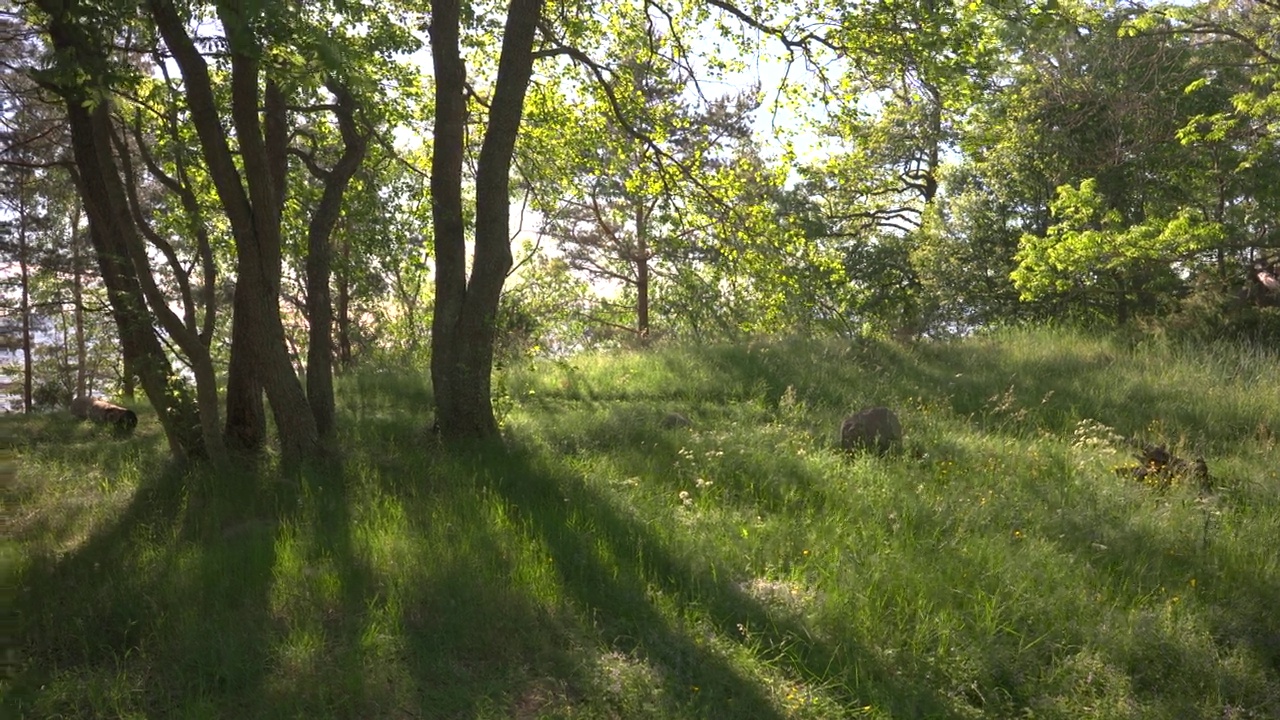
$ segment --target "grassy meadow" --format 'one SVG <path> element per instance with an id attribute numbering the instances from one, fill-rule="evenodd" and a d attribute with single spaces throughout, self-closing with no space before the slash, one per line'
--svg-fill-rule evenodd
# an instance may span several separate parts
<path id="1" fill-rule="evenodd" d="M 2 547 L 5 660 L 0 716 L 20 718 L 850 718 L 1275 719 L 1280 708 L 1280 354 L 1225 346 L 1196 346 L 1030 329 L 942 344 L 788 340 L 608 353 L 510 364 L 497 380 L 505 443 L 446 450 L 431 439 L 428 373 L 368 368 L 341 379 L 342 462 L 281 478 L 270 459 L 230 475 L 171 467 L 152 416 L 127 440 L 58 414 L 0 418 L 6 464 Z M 837 449 L 840 418 L 871 403 L 897 409 L 907 435 L 904 451 L 887 457 L 846 455 Z M 1166 443 L 1178 456 L 1206 458 L 1214 488 L 1140 483 L 1115 467 L 1135 464 L 1130 440 Z M 671 411 L 688 417 L 689 427 L 664 427 Z"/>

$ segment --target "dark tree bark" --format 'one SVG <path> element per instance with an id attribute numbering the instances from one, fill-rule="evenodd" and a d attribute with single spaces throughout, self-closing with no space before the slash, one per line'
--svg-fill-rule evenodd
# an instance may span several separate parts
<path id="1" fill-rule="evenodd" d="M 136 377 L 149 401 L 156 410 L 174 456 L 180 459 L 205 456 L 206 452 L 196 405 L 181 392 L 173 392 L 184 384 L 175 373 L 155 331 L 132 253 L 143 245 L 130 217 L 123 183 L 111 153 L 112 124 L 107 103 L 99 102 L 90 112 L 74 91 L 68 94 L 68 115 L 80 192 L 89 222 L 89 233 L 119 332 L 126 371 Z"/>
<path id="2" fill-rule="evenodd" d="M 133 369 L 130 357 L 124 354 L 122 349 L 121 366 L 121 394 L 123 398 L 129 401 L 133 401 L 136 396 L 136 392 L 137 376 Z"/>
<path id="3" fill-rule="evenodd" d="M 355 117 L 356 101 L 349 89 L 336 80 L 332 80 L 326 85 L 336 99 L 336 113 L 343 142 L 343 152 L 333 168 L 326 171 L 309 162 L 310 168 L 324 183 L 322 198 L 312 215 L 308 230 L 308 253 L 306 261 L 307 285 L 307 315 L 309 322 L 309 339 L 306 369 L 307 393 L 319 437 L 324 440 L 332 436 L 335 424 L 335 402 L 333 384 L 333 311 L 330 288 L 332 269 L 331 234 L 339 218 L 343 198 L 350 181 L 365 157 L 369 138 L 359 130 Z"/>
<path id="4" fill-rule="evenodd" d="M 125 237 L 130 241 L 130 251 L 144 296 L 158 324 L 183 353 L 194 377 L 201 432 L 207 455 L 218 465 L 225 461 L 225 444 L 219 423 L 220 407 L 217 378 L 209 345 L 209 334 L 202 334 L 196 318 L 196 306 L 188 272 L 172 245 L 150 225 L 136 191 L 139 183 L 130 158 L 135 150 L 149 169 L 152 175 L 182 200 L 191 230 L 199 245 L 208 246 L 208 239 L 196 199 L 189 186 L 166 174 L 152 158 L 140 127 L 135 127 L 133 148 L 122 136 L 114 136 L 124 174 L 124 188 L 134 225 L 167 262 L 180 295 L 183 318 L 170 307 L 169 299 L 156 283 L 150 265 L 151 250 L 142 244 L 136 232 Z M 205 306 L 206 327 L 211 326 L 214 306 L 212 301 Z M 211 267 L 206 265 L 205 286 L 216 282 Z"/>
<path id="5" fill-rule="evenodd" d="M 207 64 L 188 33 L 184 22 L 172 0 L 148 0 L 152 16 L 183 77 L 188 105 L 208 170 L 236 241 L 238 274 L 233 321 L 233 343 L 239 342 L 240 360 L 230 369 L 243 375 L 235 381 L 236 393 L 246 393 L 233 399 L 228 381 L 228 436 L 254 438 L 258 425 L 253 413 L 258 383 L 267 395 L 278 434 L 282 458 L 290 465 L 316 452 L 319 447 L 315 421 L 287 349 L 279 307 L 281 252 L 281 215 L 286 179 L 287 118 L 283 92 L 268 78 L 263 86 L 262 51 L 250 25 L 253 18 L 240 15 L 242 8 L 220 4 L 218 14 L 228 37 L 230 64 L 231 121 L 244 171 L 243 179 L 231 151 L 229 138 L 218 109 Z"/>
<path id="6" fill-rule="evenodd" d="M 643 343 L 650 335 L 650 257 L 648 237 L 648 213 L 643 203 L 637 202 L 635 217 L 636 229 L 636 242 L 635 255 L 637 302 L 637 335 Z"/>
<path id="7" fill-rule="evenodd" d="M 226 393 L 226 414 L 225 433 L 229 447 L 241 452 L 253 453 L 263 449 L 267 440 L 266 413 L 262 387 L 255 373 L 250 351 L 249 323 L 236 321 L 239 317 L 254 312 L 247 292 L 242 292 L 242 286 L 237 282 L 233 298 L 233 321 Z"/>
<path id="8" fill-rule="evenodd" d="M 76 361 L 77 365 L 74 397 L 88 397 L 88 357 L 83 303 L 84 281 L 84 267 L 81 253 L 80 214 L 80 207 L 77 203 L 70 217 L 71 264 L 72 282 L 73 316 L 76 350 Z"/>
<path id="9" fill-rule="evenodd" d="M 18 202 L 18 237 L 17 254 L 20 271 L 21 292 L 20 297 L 20 308 L 22 331 L 23 369 L 23 411 L 30 414 L 33 410 L 33 366 L 32 318 L 30 298 L 29 250 L 27 237 L 28 219 L 26 178 L 17 180 Z"/>
<path id="10" fill-rule="evenodd" d="M 103 84 L 107 75 L 107 39 L 93 34 L 104 30 L 76 16 L 79 9 L 54 0 L 40 0 L 40 7 L 49 15 L 47 33 L 60 59 L 73 59 L 75 65 L 56 67 L 41 77 L 41 82 L 65 101 L 77 186 L 89 223 L 89 233 L 120 337 L 125 369 L 136 374 L 163 427 L 172 453 L 178 460 L 206 455 L 196 405 L 181 390 L 185 384 L 173 369 L 155 331 L 138 272 L 146 263 L 145 248 L 131 217 L 128 196 L 114 152 L 115 139 L 109 101 L 90 90 Z"/>
<path id="11" fill-rule="evenodd" d="M 341 242 L 342 269 L 337 275 L 337 287 L 338 293 L 336 313 L 337 337 L 338 346 L 337 351 L 338 362 L 342 368 L 350 368 L 352 361 L 352 351 L 350 303 L 351 299 L 350 264 L 350 240 L 344 237 Z"/>
<path id="12" fill-rule="evenodd" d="M 502 287 L 512 264 L 509 231 L 509 173 L 534 60 L 533 45 L 543 6 L 543 0 L 512 0 L 508 10 L 495 89 L 477 167 L 475 245 L 471 276 L 467 277 L 465 229 L 461 186 L 466 114 L 466 69 L 460 53 L 460 9 L 458 0 L 433 0 L 429 31 L 436 82 L 436 104 L 431 184 L 436 248 L 436 290 L 431 369 L 435 399 L 437 430 L 446 438 L 487 438 L 499 434 L 491 398 L 495 321 Z"/>

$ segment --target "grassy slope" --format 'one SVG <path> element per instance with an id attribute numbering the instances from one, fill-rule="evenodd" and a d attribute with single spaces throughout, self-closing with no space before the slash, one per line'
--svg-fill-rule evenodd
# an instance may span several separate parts
<path id="1" fill-rule="evenodd" d="M 224 477 L 167 469 L 152 421 L 124 442 L 56 417 L 2 420 L 17 454 L 17 477 L 5 487 L 5 587 L 17 640 L 0 714 L 34 717 L 753 718 L 1280 718 L 1280 415 L 1277 355 L 1125 345 L 1112 339 L 1030 332 L 920 347 L 790 341 L 586 357 L 510 369 L 503 380 L 508 445 L 447 454 L 426 439 L 429 396 L 421 377 L 365 372 L 343 386 L 345 469 L 311 469 L 300 483 L 273 479 L 270 468 Z M 1182 455 L 1204 454 L 1220 488 L 1208 497 L 1181 485 L 1162 491 L 1116 476 L 1111 467 L 1130 460 L 1102 424 L 1123 435 L 1170 442 Z M 871 402 L 899 407 L 910 441 L 900 457 L 848 459 L 832 448 L 841 415 Z M 660 420 L 669 410 L 687 414 L 693 427 L 663 430 Z"/>

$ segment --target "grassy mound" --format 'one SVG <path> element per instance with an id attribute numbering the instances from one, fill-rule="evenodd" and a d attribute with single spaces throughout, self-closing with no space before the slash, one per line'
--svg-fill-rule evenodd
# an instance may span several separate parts
<path id="1" fill-rule="evenodd" d="M 506 443 L 447 451 L 431 441 L 427 375 L 367 371 L 342 379 L 343 463 L 282 481 L 268 461 L 230 476 L 170 468 L 150 419 L 127 441 L 56 416 L 2 419 L 17 472 L 5 487 L 4 564 L 13 638 L 0 708 L 15 717 L 759 718 L 1280 718 L 1280 430 L 1280 356 L 1235 348 L 1129 344 L 1110 338 L 1027 330 L 989 338 L 917 346 L 796 340 L 595 355 L 509 367 L 499 380 Z M 848 458 L 837 450 L 840 418 L 869 403 L 898 409 L 907 435 L 903 453 Z M 1213 490 L 1190 483 L 1145 484 L 1114 468 L 1133 464 L 1134 442 L 1164 444 L 1179 456 L 1206 458 Z M 690 419 L 689 427 L 662 422 L 673 411 Z"/>

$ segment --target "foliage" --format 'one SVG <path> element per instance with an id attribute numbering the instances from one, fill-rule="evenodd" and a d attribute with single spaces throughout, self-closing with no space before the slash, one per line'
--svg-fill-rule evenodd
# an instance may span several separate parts
<path id="1" fill-rule="evenodd" d="M 1201 277 L 1193 291 L 1179 301 L 1174 312 L 1167 317 L 1153 322 L 1153 332 L 1165 333 L 1184 340 L 1203 342 L 1235 341 L 1253 343 L 1261 347 L 1276 346 L 1280 341 L 1280 307 L 1259 306 L 1242 298 L 1240 292 L 1210 277 Z"/>
<path id="2" fill-rule="evenodd" d="M 569 266 L 592 281 L 619 288 L 639 338 L 650 334 L 650 302 L 663 306 L 660 294 L 680 266 L 701 261 L 703 253 L 714 244 L 729 242 L 716 219 L 733 214 L 726 208 L 743 193 L 725 184 L 739 178 L 728 169 L 739 155 L 750 151 L 747 116 L 755 102 L 753 91 L 691 102 L 684 97 L 686 84 L 692 79 L 684 67 L 663 65 L 651 52 L 619 62 L 608 88 L 595 87 L 574 113 L 566 113 L 563 103 L 548 108 L 544 91 L 527 124 L 544 132 L 525 139 L 539 159 L 528 161 L 536 170 L 527 181 L 537 183 L 534 208 L 546 214 L 542 230 L 555 239 Z M 667 326 L 680 323 L 678 316 L 661 319 Z M 558 146 L 545 155 L 546 145 Z"/>
<path id="3" fill-rule="evenodd" d="M 244 375 L 233 367 L 235 288 L 254 298 L 283 297 L 285 309 L 238 310 L 244 322 L 281 319 L 280 338 L 272 338 L 274 410 L 293 408 L 284 427 L 305 427 L 304 404 L 328 394 L 320 371 L 304 397 L 290 378 L 333 361 L 340 371 L 393 358 L 432 359 L 445 434 L 496 433 L 488 398 L 494 359 L 662 337 L 707 341 L 781 331 L 899 338 L 961 334 L 1022 322 L 1071 318 L 1105 324 L 1144 322 L 1173 310 L 1200 335 L 1266 337 L 1267 314 L 1229 304 L 1250 264 L 1274 250 L 1280 204 L 1280 153 L 1275 152 L 1277 35 L 1275 14 L 1247 1 L 1156 6 L 1100 0 L 1018 4 L 998 2 L 788 3 L 490 3 L 467 7 L 431 2 L 247 4 L 241 14 L 225 3 L 71 3 L 40 0 L 1 12 L 5 155 L 53 165 L 66 160 L 64 120 L 101 109 L 122 188 L 134 188 L 120 221 L 143 232 L 132 253 L 156 286 L 138 288 L 166 343 L 152 358 L 190 368 L 205 409 L 217 412 L 222 378 Z M 368 153 L 337 207 L 326 197 L 353 132 Z M 65 281 L 51 252 L 41 258 L 33 287 L 41 302 L 65 302 Z M 513 244 L 528 233 L 550 240 L 547 254 L 512 274 Z M 38 205 L 62 208 L 70 183 L 45 166 Z M 182 34 L 194 34 L 197 62 L 176 73 Z M 189 101 L 200 93 L 199 62 L 209 68 L 209 98 L 199 109 Z M 264 292 L 243 261 L 265 258 Z M 71 100 L 65 108 L 49 105 L 51 88 Z M 262 396 L 236 381 L 231 397 Z M 53 231 L 39 243 L 59 248 Z"/>
<path id="4" fill-rule="evenodd" d="M 1170 218 L 1152 218 L 1140 223 L 1125 223 L 1119 209 L 1109 208 L 1094 179 L 1086 179 L 1078 187 L 1062 186 L 1050 206 L 1055 222 L 1043 237 L 1024 233 L 1016 258 L 1018 265 L 1011 276 L 1023 299 L 1032 300 L 1050 292 L 1104 286 L 1107 291 L 1128 292 L 1127 288 L 1161 282 L 1171 285 L 1177 280 L 1171 275 L 1173 262 L 1218 246 L 1226 236 L 1220 224 L 1203 220 L 1196 211 L 1185 210 Z"/>
<path id="5" fill-rule="evenodd" d="M 1016 266 L 1014 255 L 1020 235 L 1016 211 L 978 167 L 966 165 L 948 169 L 942 178 L 947 192 L 924 213 L 920 230 L 910 237 L 909 261 L 920 288 L 919 293 L 930 313 L 922 318 L 932 331 L 966 331 L 1009 324 L 1031 314 L 1028 304 L 1021 304 L 1010 276 Z"/>
<path id="6" fill-rule="evenodd" d="M 582 350 L 589 345 L 599 345 L 589 337 L 590 317 L 594 316 L 589 291 L 585 283 L 574 275 L 568 263 L 562 258 L 552 258 L 531 243 L 526 243 L 521 252 L 522 257 L 500 305 L 498 322 L 501 341 L 500 355 L 508 358 L 545 355 L 560 357 Z"/>

